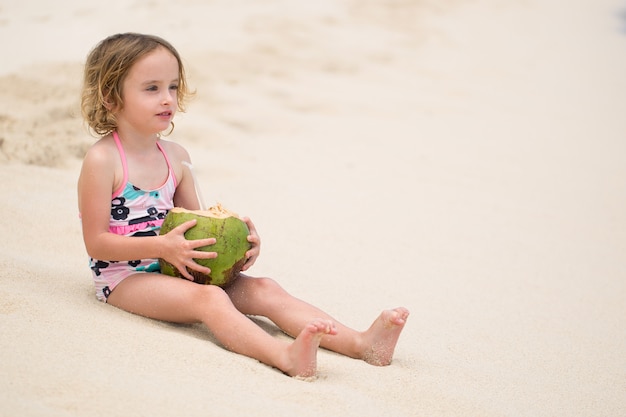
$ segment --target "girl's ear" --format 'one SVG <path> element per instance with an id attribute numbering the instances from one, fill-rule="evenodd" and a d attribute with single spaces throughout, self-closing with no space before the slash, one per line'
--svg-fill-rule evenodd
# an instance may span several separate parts
<path id="1" fill-rule="evenodd" d="M 104 97 L 103 104 L 105 108 L 109 111 L 112 111 L 114 107 L 114 104 L 111 102 L 110 97 L 109 95 L 108 95 Z"/>
<path id="2" fill-rule="evenodd" d="M 116 111 L 117 107 L 118 107 L 111 98 L 111 94 L 112 93 L 108 92 L 104 95 L 103 100 L 103 104 L 104 106 L 107 110 L 112 112 Z"/>
<path id="3" fill-rule="evenodd" d="M 109 100 L 105 100 L 104 102 L 104 106 L 109 113 L 114 114 L 117 112 L 121 109 L 121 106 L 120 105 L 111 103 Z"/>

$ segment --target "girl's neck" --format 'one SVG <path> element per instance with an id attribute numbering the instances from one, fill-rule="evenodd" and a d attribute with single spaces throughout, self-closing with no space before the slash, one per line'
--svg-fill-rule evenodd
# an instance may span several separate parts
<path id="1" fill-rule="evenodd" d="M 146 150 L 153 150 L 157 141 L 159 140 L 159 134 L 150 134 L 146 135 L 138 132 L 126 129 L 120 130 L 118 127 L 117 132 L 120 140 L 122 144 L 127 151 L 133 151 L 140 152 Z"/>

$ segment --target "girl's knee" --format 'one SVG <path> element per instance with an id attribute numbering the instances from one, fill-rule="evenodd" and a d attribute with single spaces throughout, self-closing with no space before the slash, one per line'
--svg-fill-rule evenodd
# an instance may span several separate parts
<path id="1" fill-rule="evenodd" d="M 277 295 L 284 293 L 283 289 L 276 281 L 271 278 L 261 277 L 263 278 L 254 278 L 252 282 L 254 288 L 254 292 L 261 296 L 274 297 Z"/>
<path id="2" fill-rule="evenodd" d="M 273 279 L 264 277 L 257 278 L 245 277 L 242 281 L 237 283 L 229 293 L 238 301 L 258 305 L 274 304 L 280 300 L 280 298 L 286 294 L 282 287 Z"/>
<path id="3" fill-rule="evenodd" d="M 209 304 L 213 304 L 222 302 L 230 300 L 225 291 L 221 287 L 213 285 L 205 285 L 197 284 L 197 288 L 195 288 L 194 294 L 194 298 L 193 302 L 203 305 Z"/>

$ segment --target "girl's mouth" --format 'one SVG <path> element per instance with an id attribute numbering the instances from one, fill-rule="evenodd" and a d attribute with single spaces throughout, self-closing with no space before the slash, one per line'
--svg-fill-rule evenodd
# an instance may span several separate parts
<path id="1" fill-rule="evenodd" d="M 169 122 L 172 118 L 173 112 L 171 111 L 164 111 L 166 112 L 158 113 L 157 116 L 160 120 Z"/>

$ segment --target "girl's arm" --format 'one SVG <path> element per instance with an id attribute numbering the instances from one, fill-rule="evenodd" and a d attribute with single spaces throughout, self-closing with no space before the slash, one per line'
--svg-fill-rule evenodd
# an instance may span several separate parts
<path id="1" fill-rule="evenodd" d="M 117 235 L 109 232 L 109 222 L 111 206 L 111 196 L 115 181 L 115 168 L 117 155 L 103 143 L 97 143 L 87 153 L 84 160 L 78 183 L 78 200 L 82 221 L 83 236 L 87 252 L 91 258 L 118 261 L 151 258 L 164 258 L 178 269 L 187 279 L 192 279 L 191 275 L 187 273 L 186 267 L 205 273 L 210 273 L 209 269 L 196 263 L 193 258 L 212 258 L 217 255 L 212 252 L 195 251 L 197 247 L 215 244 L 215 239 L 185 240 L 184 232 L 195 225 L 195 221 L 188 222 L 174 229 L 168 234 L 161 236 L 135 238 Z"/>

